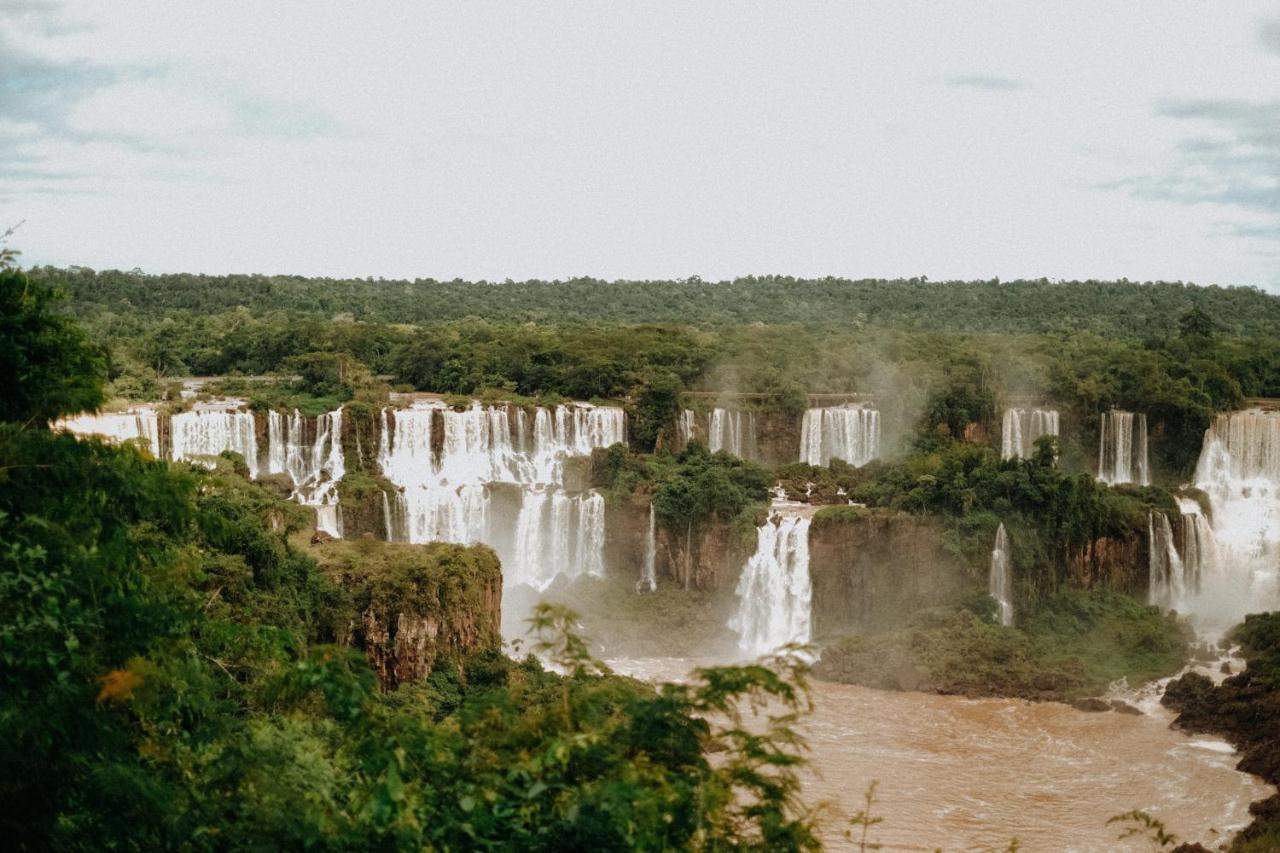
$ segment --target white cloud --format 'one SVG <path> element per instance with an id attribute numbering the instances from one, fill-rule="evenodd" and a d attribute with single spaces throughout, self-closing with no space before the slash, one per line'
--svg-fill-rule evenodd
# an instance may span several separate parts
<path id="1" fill-rule="evenodd" d="M 484 277 L 735 275 L 756 272 L 805 274 L 1160 278 L 1279 285 L 1268 227 L 1279 222 L 1256 209 L 1151 188 L 1252 186 L 1236 165 L 1187 148 L 1207 130 L 1161 112 L 1170 103 L 1280 100 L 1276 58 L 1266 50 L 1265 5 L 1169 6 L 1153 25 L 1151 10 L 1103 3 L 867 3 L 809 7 L 725 4 L 435 3 L 407 11 L 403 4 L 278 3 L 266 5 L 85 2 L 0 23 L 0 33 L 55 69 L 78 69 L 87 93 L 70 103 L 43 104 L 35 139 L 23 147 L 23 173 L 7 179 L 0 161 L 0 220 L 27 217 L 23 248 L 28 261 L 165 269 Z M 38 172 L 63 174 L 56 187 Z"/>

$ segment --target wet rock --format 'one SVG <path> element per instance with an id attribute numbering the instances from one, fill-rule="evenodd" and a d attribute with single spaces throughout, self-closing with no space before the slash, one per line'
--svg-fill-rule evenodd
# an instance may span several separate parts
<path id="1" fill-rule="evenodd" d="M 335 537 L 324 531 L 317 530 L 310 539 L 311 544 L 324 544 L 337 541 Z"/>
<path id="2" fill-rule="evenodd" d="M 1233 670 L 1230 661 L 1224 661 L 1220 668 L 1220 672 L 1229 675 L 1233 674 Z"/>
<path id="3" fill-rule="evenodd" d="M 1111 700 L 1110 705 L 1111 709 L 1119 713 L 1131 715 L 1143 715 L 1144 712 L 1132 704 L 1119 700 Z"/>
<path id="4" fill-rule="evenodd" d="M 1088 712 L 1101 712 L 1112 710 L 1112 705 L 1104 699 L 1093 697 L 1072 700 L 1069 705 L 1078 710 Z"/>

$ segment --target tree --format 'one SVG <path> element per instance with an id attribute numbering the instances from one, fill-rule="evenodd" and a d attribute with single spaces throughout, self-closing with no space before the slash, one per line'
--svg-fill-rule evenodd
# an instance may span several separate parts
<path id="1" fill-rule="evenodd" d="M 67 414 L 96 409 L 104 400 L 103 388 L 106 376 L 106 355 L 71 318 L 58 312 L 59 294 L 47 287 L 31 282 L 25 273 L 16 269 L 0 269 L 0 386 L 5 389 L 0 398 L 0 421 L 43 423 Z"/>

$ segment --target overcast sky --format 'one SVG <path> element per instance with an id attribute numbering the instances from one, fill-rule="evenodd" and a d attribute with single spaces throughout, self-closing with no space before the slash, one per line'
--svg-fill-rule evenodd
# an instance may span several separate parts
<path id="1" fill-rule="evenodd" d="M 565 276 L 717 278 L 746 274 L 1164 279 L 1280 288 L 1280 2 L 747 3 L 572 3 L 86 2 L 0 1 L 0 227 L 26 219 L 13 241 L 27 263 L 179 271 L 498 279 Z"/>

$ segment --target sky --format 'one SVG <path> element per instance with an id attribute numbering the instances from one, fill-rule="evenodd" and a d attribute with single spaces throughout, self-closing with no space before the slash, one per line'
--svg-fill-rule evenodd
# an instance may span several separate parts
<path id="1" fill-rule="evenodd" d="M 755 273 L 807 276 L 1176 280 L 1280 289 L 1280 2 L 876 2 L 783 3 L 671 2 L 176 2 L 0 0 L 0 229 L 22 221 L 11 240 L 25 263 L 171 271 L 499 280 L 566 277 L 718 279 Z"/>

